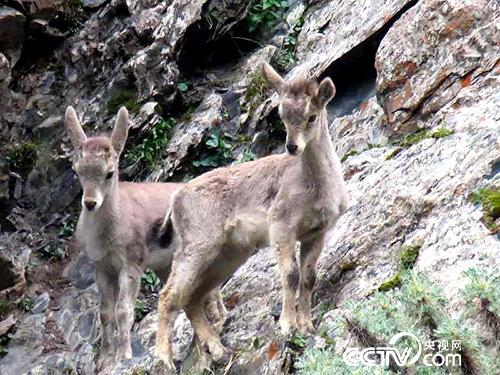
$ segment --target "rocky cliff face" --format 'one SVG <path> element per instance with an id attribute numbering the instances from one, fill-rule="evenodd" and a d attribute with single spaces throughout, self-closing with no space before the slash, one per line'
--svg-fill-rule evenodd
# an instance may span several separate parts
<path id="1" fill-rule="evenodd" d="M 278 327 L 280 289 L 272 250 L 264 249 L 252 257 L 225 286 L 223 291 L 230 314 L 222 333 L 223 342 L 237 351 L 227 366 L 212 369 L 221 374 L 273 374 L 298 372 L 306 374 L 445 373 L 500 374 L 500 279 L 499 204 L 500 128 L 499 60 L 500 54 L 499 5 L 496 0 L 284 1 L 153 0 L 57 1 L 12 0 L 0 5 L 0 265 L 3 271 L 0 280 L 0 374 L 93 374 L 99 331 L 95 288 L 91 265 L 72 247 L 71 236 L 78 205 L 79 184 L 70 168 L 68 141 L 64 135 L 61 117 L 67 105 L 74 105 L 89 133 L 108 130 L 118 107 L 124 104 L 131 111 L 133 127 L 122 167 L 124 179 L 186 180 L 211 168 L 283 151 L 284 133 L 276 112 L 277 97 L 265 85 L 256 68 L 261 61 L 269 61 L 289 77 L 299 73 L 317 77 L 330 76 L 337 85 L 337 96 L 329 106 L 331 136 L 342 159 L 350 196 L 350 207 L 332 232 L 319 263 L 319 278 L 314 300 L 317 336 L 280 338 Z M 408 367 L 347 367 L 340 357 L 346 348 L 356 346 L 384 346 L 393 334 L 403 331 L 413 332 L 422 340 L 461 340 L 462 367 L 427 367 L 420 363 Z M 134 358 L 120 365 L 117 374 L 163 373 L 151 354 L 157 322 L 155 303 L 158 287 L 153 275 L 145 278 L 134 329 Z M 182 373 L 191 374 L 200 370 L 196 352 L 191 348 L 192 331 L 183 316 L 177 322 L 175 345 L 178 359 L 184 359 Z"/>

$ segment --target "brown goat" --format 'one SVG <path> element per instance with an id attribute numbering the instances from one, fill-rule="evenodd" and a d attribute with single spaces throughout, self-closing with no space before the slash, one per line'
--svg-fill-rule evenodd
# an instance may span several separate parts
<path id="1" fill-rule="evenodd" d="M 163 227 L 174 226 L 174 240 L 178 246 L 174 256 L 171 276 L 161 292 L 159 302 L 159 327 L 157 335 L 156 353 L 170 368 L 174 368 L 172 347 L 173 327 L 177 312 L 183 308 L 195 330 L 198 341 L 207 348 L 213 359 L 219 359 L 226 351 L 217 334 L 208 323 L 203 304 L 210 291 L 217 288 L 241 266 L 256 249 L 271 245 L 276 251 L 283 290 L 283 300 L 280 325 L 284 335 L 295 329 L 307 334 L 313 330 L 311 315 L 311 296 L 316 277 L 316 263 L 324 244 L 325 235 L 347 209 L 347 195 L 340 162 L 336 154 L 329 134 L 326 106 L 335 94 L 335 87 L 328 77 L 318 85 L 314 80 L 296 79 L 287 82 L 266 63 L 262 68 L 263 77 L 280 93 L 279 113 L 287 131 L 286 147 L 287 153 L 270 156 L 254 161 L 226 168 L 220 168 L 195 178 L 172 196 L 171 211 L 167 214 Z M 296 262 L 295 251 L 297 241 L 301 242 L 300 265 Z M 296 293 L 298 289 L 299 295 L 296 309 Z"/>
<path id="2" fill-rule="evenodd" d="M 127 139 L 128 127 L 128 114 L 123 106 L 119 111 L 111 137 L 95 137 L 87 138 L 72 107 L 68 107 L 65 118 L 66 126 L 75 151 L 73 166 L 83 188 L 82 209 L 77 226 L 76 237 L 79 247 L 83 248 L 95 266 L 96 280 L 100 296 L 101 343 L 98 368 L 101 373 L 111 373 L 116 363 L 125 358 L 131 358 L 130 330 L 134 321 L 134 306 L 140 286 L 141 277 L 145 268 L 153 269 L 164 283 L 167 279 L 170 271 L 173 247 L 163 248 L 155 247 L 159 227 L 169 206 L 171 194 L 183 185 L 172 183 L 140 183 L 118 182 L 118 161 Z M 218 290 L 215 295 L 219 303 L 214 304 L 219 310 L 210 312 L 218 319 L 222 319 L 225 314 Z"/>

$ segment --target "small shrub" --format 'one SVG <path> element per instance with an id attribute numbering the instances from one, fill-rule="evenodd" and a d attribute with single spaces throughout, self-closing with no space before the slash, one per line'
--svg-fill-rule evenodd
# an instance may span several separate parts
<path id="1" fill-rule="evenodd" d="M 7 354 L 8 353 L 7 346 L 8 344 L 11 340 L 13 336 L 13 334 L 11 333 L 7 333 L 5 334 L 0 336 L 0 358 Z"/>
<path id="2" fill-rule="evenodd" d="M 439 325 L 437 329 L 433 332 L 436 337 L 441 340 L 445 340 L 449 342 L 455 341 L 460 342 L 460 348 L 453 349 L 451 350 L 461 356 L 461 367 L 465 375 L 474 375 L 487 374 L 486 368 L 488 365 L 489 359 L 481 353 L 481 347 L 473 331 L 464 323 L 445 318 Z"/>
<path id="3" fill-rule="evenodd" d="M 233 165 L 235 165 L 243 163 L 250 161 L 253 161 L 257 159 L 256 155 L 251 151 L 249 150 L 245 150 L 239 159 L 234 162 Z"/>
<path id="4" fill-rule="evenodd" d="M 147 269 L 142 276 L 141 279 L 142 288 L 146 291 L 149 292 L 156 292 L 160 289 L 161 283 L 161 282 L 157 275 L 152 271 L 153 270 Z"/>
<path id="5" fill-rule="evenodd" d="M 268 93 L 268 84 L 264 77 L 259 69 L 257 69 L 251 74 L 249 82 L 246 89 L 245 94 L 246 109 L 248 113 L 253 113 L 256 108 L 260 105 Z"/>
<path id="6" fill-rule="evenodd" d="M 49 20 L 49 25 L 57 28 L 62 31 L 67 31 L 71 34 L 76 33 L 83 28 L 85 22 L 88 16 L 83 7 L 81 0 L 67 0 L 62 2 L 62 11 L 57 13 L 56 15 Z"/>
<path id="7" fill-rule="evenodd" d="M 23 142 L 16 145 L 12 148 L 9 156 L 11 169 L 20 173 L 23 172 L 29 172 L 34 166 L 36 162 L 38 155 L 38 146 L 36 142 Z"/>
<path id="8" fill-rule="evenodd" d="M 304 18 L 302 15 L 297 21 L 291 31 L 284 39 L 282 47 L 275 52 L 272 58 L 271 63 L 278 71 L 282 73 L 286 72 L 292 68 L 296 64 L 297 60 L 296 56 L 297 40 L 298 36 L 300 33 L 304 24 Z"/>
<path id="9" fill-rule="evenodd" d="M 141 107 L 136 98 L 136 94 L 131 90 L 121 90 L 109 99 L 107 103 L 107 109 L 109 113 L 113 114 L 117 112 L 123 105 L 132 113 L 138 112 Z"/>
<path id="10" fill-rule="evenodd" d="M 139 299 L 136 300 L 135 309 L 135 320 L 137 321 L 141 321 L 152 309 L 147 303 Z"/>
<path id="11" fill-rule="evenodd" d="M 0 299 L 0 321 L 1 319 L 1 318 L 5 318 L 14 308 L 13 303 L 5 299 Z"/>
<path id="12" fill-rule="evenodd" d="M 174 120 L 170 118 L 166 119 L 160 118 L 158 122 L 152 127 L 148 135 L 138 144 L 129 149 L 126 153 L 125 158 L 133 162 L 141 163 L 147 171 L 153 171 L 161 160 L 162 158 L 162 154 L 168 144 L 173 126 L 174 126 Z"/>
<path id="13" fill-rule="evenodd" d="M 419 254 L 422 244 L 418 243 L 419 244 L 412 245 L 402 246 L 399 252 L 399 259 L 400 265 L 403 270 L 408 270 L 413 268 Z"/>
<path id="14" fill-rule="evenodd" d="M 269 30 L 278 23 L 283 20 L 284 15 L 290 5 L 288 0 L 259 0 L 250 9 L 247 17 L 248 27 L 248 31 L 251 33 L 255 33 L 264 30 Z"/>
<path id="15" fill-rule="evenodd" d="M 481 204 L 484 214 L 482 218 L 483 222 L 486 226 L 493 234 L 500 232 L 500 225 L 496 222 L 500 217 L 500 189 L 496 188 L 482 188 L 477 190 L 471 194 L 470 199 L 474 204 Z"/>
<path id="16" fill-rule="evenodd" d="M 64 244 L 58 241 L 53 241 L 43 245 L 40 249 L 39 247 L 38 251 L 42 256 L 51 260 L 61 260 L 67 257 L 67 252 L 65 247 Z"/>
<path id="17" fill-rule="evenodd" d="M 435 131 L 431 131 L 427 129 L 421 129 L 414 133 L 405 136 L 402 141 L 398 142 L 399 146 L 404 147 L 409 147 L 418 143 L 425 139 L 429 138 L 433 138 L 438 139 L 454 134 L 452 130 L 448 129 L 442 126 Z"/>
<path id="18" fill-rule="evenodd" d="M 205 146 L 198 159 L 193 161 L 192 165 L 197 168 L 203 171 L 222 166 L 227 165 L 231 158 L 232 145 L 229 142 L 228 136 L 216 129 L 209 137 L 209 139 L 205 142 Z"/>
<path id="19" fill-rule="evenodd" d="M 76 229 L 77 223 L 77 219 L 73 217 L 72 217 L 63 222 L 58 232 L 58 236 L 63 238 L 72 237 Z"/>
<path id="20" fill-rule="evenodd" d="M 399 296 L 400 299 L 406 307 L 408 314 L 417 320 L 419 324 L 423 324 L 433 330 L 438 326 L 438 322 L 443 319 L 443 313 L 447 301 L 442 295 L 440 290 L 425 277 L 421 273 L 409 272 L 403 279 L 402 287 Z"/>
<path id="21" fill-rule="evenodd" d="M 492 272 L 488 272 L 484 270 L 472 268 L 463 273 L 468 277 L 469 281 L 462 292 L 466 308 L 466 315 L 472 318 L 478 313 L 485 323 L 492 331 L 496 339 L 500 341 L 500 276 Z"/>
<path id="22" fill-rule="evenodd" d="M 34 302 L 32 298 L 30 297 L 24 297 L 23 300 L 22 298 L 18 304 L 18 308 L 23 311 L 28 312 L 33 308 L 34 304 Z"/>
<path id="23" fill-rule="evenodd" d="M 299 333 L 294 333 L 290 339 L 289 343 L 291 348 L 294 350 L 300 351 L 304 349 L 306 346 L 306 344 L 307 338 L 303 336 L 298 334 Z"/>
<path id="24" fill-rule="evenodd" d="M 179 91 L 184 92 L 188 90 L 189 86 L 187 82 L 180 82 L 180 84 L 179 82 L 177 86 L 179 90 Z"/>

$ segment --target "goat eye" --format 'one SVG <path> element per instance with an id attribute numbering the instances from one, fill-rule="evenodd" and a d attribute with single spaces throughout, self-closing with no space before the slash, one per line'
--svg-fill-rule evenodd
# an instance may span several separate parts
<path id="1" fill-rule="evenodd" d="M 106 178 L 108 180 L 112 178 L 114 173 L 112 170 L 111 172 L 107 173 Z"/>
<path id="2" fill-rule="evenodd" d="M 315 122 L 317 118 L 317 115 L 313 115 L 309 117 L 309 123 Z"/>

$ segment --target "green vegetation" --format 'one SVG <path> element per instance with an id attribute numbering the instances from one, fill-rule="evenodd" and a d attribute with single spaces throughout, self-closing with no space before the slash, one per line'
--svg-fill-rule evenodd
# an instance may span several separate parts
<path id="1" fill-rule="evenodd" d="M 413 268 L 419 254 L 420 250 L 423 244 L 419 242 L 419 243 L 412 245 L 402 246 L 399 252 L 399 259 L 400 265 L 403 270 L 408 270 Z"/>
<path id="2" fill-rule="evenodd" d="M 8 352 L 7 347 L 8 343 L 9 343 L 13 336 L 11 333 L 7 333 L 5 334 L 0 336 L 0 358 L 4 356 Z"/>
<path id="3" fill-rule="evenodd" d="M 148 292 L 156 292 L 160 289 L 161 285 L 161 282 L 157 275 L 152 270 L 148 269 L 144 272 L 144 273 L 141 278 L 141 283 L 143 290 L 147 291 Z"/>
<path id="4" fill-rule="evenodd" d="M 264 30 L 268 30 L 275 26 L 278 23 L 283 20 L 284 16 L 290 5 L 288 0 L 259 0 L 250 9 L 247 17 L 248 27 L 248 31 L 251 33 L 255 33 Z"/>
<path id="5" fill-rule="evenodd" d="M 385 160 L 389 160 L 393 158 L 399 154 L 403 149 L 404 148 L 398 147 L 397 147 L 389 153 L 385 158 Z"/>
<path id="6" fill-rule="evenodd" d="M 158 165 L 162 158 L 162 155 L 170 139 L 171 131 L 175 123 L 172 118 L 163 119 L 161 117 L 158 122 L 152 127 L 149 133 L 141 142 L 135 145 L 127 151 L 126 150 L 125 158 L 133 162 L 141 163 L 147 171 L 153 171 Z"/>
<path id="7" fill-rule="evenodd" d="M 142 300 L 138 299 L 137 298 L 134 313 L 135 311 L 135 320 L 137 321 L 141 321 L 152 309 L 147 303 Z"/>
<path id="8" fill-rule="evenodd" d="M 151 373 L 150 371 L 145 369 L 141 367 L 137 367 L 131 370 L 130 375 L 151 375 Z"/>
<path id="9" fill-rule="evenodd" d="M 460 348 L 451 348 L 451 351 L 460 355 L 462 362 L 461 368 L 466 375 L 480 374 L 494 374 L 491 364 L 491 360 L 484 351 L 481 344 L 480 344 L 474 331 L 463 322 L 457 321 L 444 317 L 437 328 L 433 332 L 434 336 L 439 340 L 445 340 L 451 343 L 454 341 L 460 342 Z"/>
<path id="10" fill-rule="evenodd" d="M 297 60 L 296 58 L 297 38 L 301 31 L 304 24 L 304 18 L 302 15 L 297 21 L 293 27 L 291 31 L 284 39 L 283 44 L 281 48 L 275 52 L 272 58 L 271 63 L 279 72 L 286 72 L 292 68 L 296 64 Z"/>
<path id="11" fill-rule="evenodd" d="M 72 34 L 76 33 L 83 28 L 84 23 L 88 16 L 83 7 L 81 0 L 67 0 L 62 3 L 62 12 L 59 12 L 53 17 L 49 20 L 49 24 L 57 28 L 62 31 L 68 31 Z"/>
<path id="12" fill-rule="evenodd" d="M 469 281 L 462 292 L 466 308 L 466 316 L 472 318 L 477 315 L 481 318 L 491 331 L 496 339 L 500 341 L 500 276 L 498 273 L 488 272 L 482 269 L 469 269 L 464 274 L 468 277 Z"/>
<path id="13" fill-rule="evenodd" d="M 184 92 L 188 90 L 189 86 L 187 82 L 181 82 L 179 84 L 178 82 L 177 88 L 180 90 L 178 91 Z"/>
<path id="14" fill-rule="evenodd" d="M 3 317 L 4 319 L 14 308 L 13 304 L 9 301 L 5 299 L 0 299 L 0 319 L 1 321 Z"/>
<path id="15" fill-rule="evenodd" d="M 290 339 L 289 343 L 291 348 L 295 350 L 301 350 L 305 348 L 307 339 L 306 337 L 298 334 L 299 333 L 294 333 Z"/>
<path id="16" fill-rule="evenodd" d="M 26 141 L 16 145 L 11 149 L 9 157 L 10 163 L 10 168 L 15 171 L 20 173 L 23 172 L 29 172 L 34 166 L 36 162 L 38 155 L 38 146 L 37 142 L 30 142 Z"/>
<path id="17" fill-rule="evenodd" d="M 257 158 L 255 154 L 251 151 L 247 149 L 245 150 L 244 150 L 240 158 L 233 163 L 233 165 L 244 163 L 250 161 L 256 160 Z"/>
<path id="18" fill-rule="evenodd" d="M 344 162 L 348 157 L 358 155 L 359 153 L 360 152 L 354 149 L 352 150 L 351 150 L 344 155 L 343 156 L 342 155 L 341 162 Z"/>
<path id="19" fill-rule="evenodd" d="M 232 146 L 229 142 L 229 138 L 227 134 L 221 132 L 220 130 L 216 129 L 210 135 L 208 140 L 204 144 L 204 146 L 198 159 L 193 161 L 191 164 L 201 172 L 214 168 L 227 165 L 231 159 Z"/>
<path id="20" fill-rule="evenodd" d="M 259 68 L 253 71 L 250 77 L 250 79 L 246 89 L 245 94 L 246 109 L 249 114 L 253 113 L 256 108 L 260 105 L 265 98 L 268 93 L 268 84 L 261 72 Z"/>
<path id="21" fill-rule="evenodd" d="M 77 224 L 77 220 L 75 217 L 71 217 L 64 221 L 59 229 L 58 236 L 63 238 L 72 237 L 76 229 Z"/>
<path id="22" fill-rule="evenodd" d="M 388 341 L 397 333 L 406 332 L 414 334 L 423 345 L 429 341 L 446 341 L 449 346 L 436 345 L 434 351 L 424 346 L 424 353 L 460 354 L 462 359 L 462 373 L 467 374 L 495 374 L 495 360 L 478 337 L 481 331 L 472 329 L 466 322 L 459 319 L 454 320 L 449 318 L 447 312 L 448 302 L 442 294 L 440 286 L 435 284 L 423 274 L 411 270 L 401 275 L 401 288 L 382 293 L 377 292 L 369 298 L 356 301 L 347 301 L 344 305 L 346 314 L 333 322 L 323 322 L 330 325 L 334 335 L 340 335 L 344 331 L 357 340 L 351 346 L 369 347 L 374 346 L 387 346 Z M 339 355 L 329 348 L 328 350 L 307 349 L 295 364 L 299 374 L 366 374 L 375 374 L 374 367 L 348 367 Z M 466 300 L 482 295 L 490 299 L 498 298 L 498 284 L 498 278 L 488 273 L 473 271 L 467 271 L 472 282 L 463 291 Z M 430 368 L 418 361 L 409 371 L 416 374 L 436 374 L 455 373 L 453 369 L 445 366 Z M 399 369 L 395 363 L 391 363 L 388 368 L 375 368 L 383 374 L 399 372 Z M 416 349 L 414 341 L 402 339 L 396 345 L 401 352 L 407 345 Z M 452 347 L 452 342 L 460 341 L 460 345 Z"/>
<path id="23" fill-rule="evenodd" d="M 378 291 L 383 292 L 396 288 L 401 286 L 402 279 L 401 276 L 401 272 L 398 271 L 394 276 L 385 281 L 379 286 Z"/>
<path id="24" fill-rule="evenodd" d="M 38 251 L 42 256 L 43 257 L 52 260 L 61 260 L 67 257 L 67 252 L 65 247 L 64 244 L 59 241 L 52 241 L 48 243 L 39 248 Z"/>
<path id="25" fill-rule="evenodd" d="M 500 217 L 500 189 L 496 188 L 481 188 L 472 193 L 470 197 L 471 202 L 475 204 L 481 204 L 484 213 L 482 219 L 483 222 L 486 226 L 493 234 L 500 232 L 500 225 L 496 222 Z"/>
<path id="26" fill-rule="evenodd" d="M 422 244 L 420 241 L 412 245 L 406 245 L 401 247 L 398 253 L 399 269 L 396 274 L 384 282 L 379 286 L 378 291 L 383 292 L 387 291 L 394 288 L 401 286 L 402 278 L 406 272 L 412 269 L 418 257 Z"/>
<path id="27" fill-rule="evenodd" d="M 24 297 L 23 300 L 22 298 L 18 304 L 18 308 L 23 311 L 28 312 L 33 308 L 34 304 L 34 302 L 32 298 L 30 297 Z"/>
<path id="28" fill-rule="evenodd" d="M 451 130 L 442 126 L 435 131 L 431 131 L 427 129 L 421 129 L 414 133 L 405 136 L 402 140 L 396 143 L 401 147 L 409 147 L 418 143 L 425 139 L 430 138 L 440 139 L 455 133 Z"/>
<path id="29" fill-rule="evenodd" d="M 116 113 L 120 107 L 125 106 L 129 112 L 134 113 L 138 112 L 142 105 L 137 101 L 136 94 L 131 90 L 125 89 L 120 91 L 111 97 L 108 101 L 106 106 L 109 113 L 112 114 Z"/>

